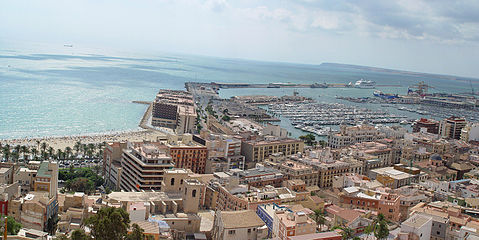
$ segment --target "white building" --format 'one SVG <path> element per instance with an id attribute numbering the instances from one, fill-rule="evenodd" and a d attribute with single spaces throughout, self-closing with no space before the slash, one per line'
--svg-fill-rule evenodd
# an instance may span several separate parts
<path id="1" fill-rule="evenodd" d="M 414 239 L 423 240 L 431 240 L 432 221 L 433 223 L 432 217 L 422 215 L 418 214 L 415 214 L 401 224 L 401 230 L 399 234 L 399 239 L 402 240 Z"/>

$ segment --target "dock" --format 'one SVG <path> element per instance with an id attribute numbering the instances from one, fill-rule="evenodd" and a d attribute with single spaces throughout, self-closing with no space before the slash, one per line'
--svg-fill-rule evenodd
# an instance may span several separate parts
<path id="1" fill-rule="evenodd" d="M 260 84 L 242 83 L 220 83 L 212 82 L 210 83 L 192 82 L 185 83 L 185 88 L 188 90 L 193 88 L 208 89 L 213 89 L 217 90 L 221 89 L 244 88 L 355 88 L 348 84 L 338 83 L 324 83 L 321 87 L 317 87 L 317 84 L 308 84 L 286 83 L 264 83 Z M 378 87 L 401 87 L 401 85 L 375 85 Z"/>

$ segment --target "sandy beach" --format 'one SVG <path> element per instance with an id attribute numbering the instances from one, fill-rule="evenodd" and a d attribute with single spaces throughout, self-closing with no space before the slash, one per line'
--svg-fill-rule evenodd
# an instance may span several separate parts
<path id="1" fill-rule="evenodd" d="M 159 131 L 149 130 L 134 130 L 128 131 L 107 133 L 93 134 L 89 135 L 67 136 L 47 137 L 39 138 L 6 139 L 1 139 L 0 141 L 1 145 L 8 144 L 12 147 L 16 145 L 37 146 L 37 141 L 44 142 L 55 149 L 60 149 L 62 150 L 69 146 L 69 147 L 73 148 L 76 142 L 80 141 L 83 144 L 108 142 L 119 141 L 156 141 L 160 137 L 166 136 L 164 135 L 166 134 Z"/>

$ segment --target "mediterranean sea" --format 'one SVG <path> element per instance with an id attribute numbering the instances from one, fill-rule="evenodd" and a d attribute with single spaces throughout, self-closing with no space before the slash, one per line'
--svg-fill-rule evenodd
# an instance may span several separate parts
<path id="1" fill-rule="evenodd" d="M 76 46 L 59 45 L 51 47 L 32 46 L 28 48 L 0 46 L 0 139 L 91 134 L 138 129 L 138 124 L 145 110 L 145 105 L 135 104 L 131 101 L 138 100 L 151 101 L 159 89 L 184 89 L 184 83 L 189 81 L 214 82 L 268 83 L 272 82 L 293 83 L 353 83 L 361 78 L 376 81 L 378 85 L 400 85 L 400 87 L 380 87 L 376 89 L 389 93 L 406 94 L 408 86 L 423 81 L 435 87 L 432 91 L 445 92 L 471 92 L 471 83 L 474 88 L 479 89 L 479 80 L 455 77 L 438 77 L 434 75 L 390 72 L 332 64 L 311 65 L 303 64 L 266 62 L 174 54 L 138 54 L 90 49 L 83 49 Z M 354 104 L 334 98 L 337 96 L 372 97 L 373 89 L 318 88 L 314 89 L 225 89 L 220 91 L 222 98 L 237 95 L 267 94 L 274 95 L 290 95 L 296 90 L 302 95 L 312 97 L 321 102 L 338 102 L 350 105 Z M 379 104 L 364 104 L 360 106 L 371 108 L 382 108 Z M 284 119 L 281 125 L 288 126 Z"/>

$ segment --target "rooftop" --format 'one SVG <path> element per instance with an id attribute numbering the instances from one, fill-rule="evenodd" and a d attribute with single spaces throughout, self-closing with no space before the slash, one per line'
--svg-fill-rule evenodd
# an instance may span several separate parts
<path id="1" fill-rule="evenodd" d="M 224 211 L 220 212 L 224 228 L 239 228 L 260 227 L 266 224 L 258 217 L 258 215 L 252 210 L 245 210 L 241 211 Z"/>
<path id="2" fill-rule="evenodd" d="M 338 233 L 333 231 L 329 232 L 314 233 L 302 235 L 296 236 L 287 237 L 291 240 L 306 240 L 315 239 L 328 238 L 339 237 L 343 236 Z"/>

